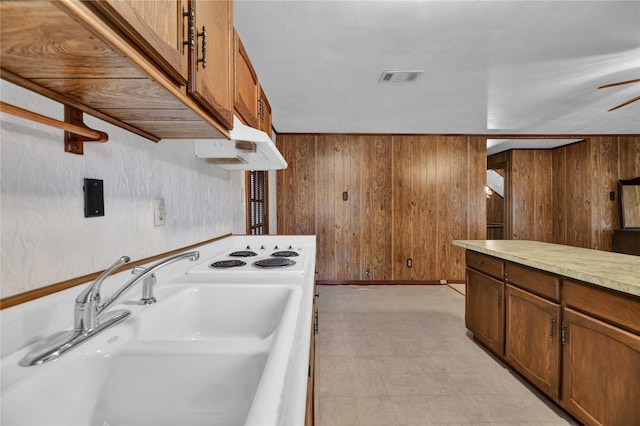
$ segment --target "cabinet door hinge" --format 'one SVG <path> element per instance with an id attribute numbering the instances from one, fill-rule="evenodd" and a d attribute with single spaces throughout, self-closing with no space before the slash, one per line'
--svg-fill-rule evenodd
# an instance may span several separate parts
<path id="1" fill-rule="evenodd" d="M 568 324 L 567 324 L 564 322 L 562 322 L 561 325 L 561 342 L 563 345 L 567 342 L 568 328 Z"/>

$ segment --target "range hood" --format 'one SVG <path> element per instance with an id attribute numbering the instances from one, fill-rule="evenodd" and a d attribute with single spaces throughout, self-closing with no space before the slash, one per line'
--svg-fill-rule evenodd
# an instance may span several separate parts
<path id="1" fill-rule="evenodd" d="M 287 163 L 269 136 L 264 132 L 245 125 L 234 114 L 234 127 L 230 132 L 231 140 L 221 139 L 196 139 L 194 147 L 196 157 L 205 159 L 210 162 L 228 170 L 274 170 L 287 168 Z"/>

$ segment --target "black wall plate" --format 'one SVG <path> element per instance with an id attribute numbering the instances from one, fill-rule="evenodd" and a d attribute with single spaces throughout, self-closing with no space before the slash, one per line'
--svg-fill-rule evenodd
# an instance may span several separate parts
<path id="1" fill-rule="evenodd" d="M 103 180 L 97 179 L 90 179 L 84 178 L 84 213 L 85 217 L 91 217 L 104 216 L 104 203 Z"/>

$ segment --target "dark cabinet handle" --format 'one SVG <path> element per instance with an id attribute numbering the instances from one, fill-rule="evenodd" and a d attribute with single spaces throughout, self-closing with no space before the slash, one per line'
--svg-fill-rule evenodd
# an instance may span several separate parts
<path id="1" fill-rule="evenodd" d="M 555 332 L 555 322 L 556 322 L 555 318 L 550 318 L 550 338 L 553 339 Z"/>
<path id="2" fill-rule="evenodd" d="M 315 329 L 314 331 L 317 336 L 318 333 L 319 325 L 319 321 L 318 310 L 316 307 L 315 314 Z"/>
<path id="3" fill-rule="evenodd" d="M 184 45 L 188 46 L 190 51 L 193 51 L 195 46 L 194 33 L 195 33 L 194 14 L 194 10 L 192 5 L 190 5 L 187 12 L 183 12 L 183 17 L 188 17 L 188 40 L 184 42 Z"/>
<path id="4" fill-rule="evenodd" d="M 204 25 L 202 28 L 202 32 L 197 34 L 198 37 L 202 37 L 202 45 L 201 43 L 202 49 L 201 48 L 202 54 L 202 58 L 197 60 L 197 63 L 202 63 L 202 68 L 205 69 L 206 67 L 206 39 L 207 35 L 206 34 L 206 29 Z"/>

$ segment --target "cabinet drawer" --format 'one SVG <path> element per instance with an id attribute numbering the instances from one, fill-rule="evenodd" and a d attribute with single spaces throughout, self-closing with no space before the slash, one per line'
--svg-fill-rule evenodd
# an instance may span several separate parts
<path id="1" fill-rule="evenodd" d="M 507 282 L 528 290 L 536 294 L 556 301 L 560 301 L 560 280 L 558 276 L 518 264 L 506 262 L 505 267 L 505 278 Z"/>
<path id="2" fill-rule="evenodd" d="M 562 293 L 562 298 L 565 305 L 575 309 L 592 315 L 608 323 L 617 325 L 636 334 L 640 334 L 640 298 L 633 296 L 594 287 L 591 285 L 565 278 L 563 282 Z"/>
<path id="3" fill-rule="evenodd" d="M 469 250 L 466 250 L 466 263 L 467 267 L 472 268 L 476 270 L 499 279 L 503 279 L 504 271 L 504 261 L 500 259 Z"/>

